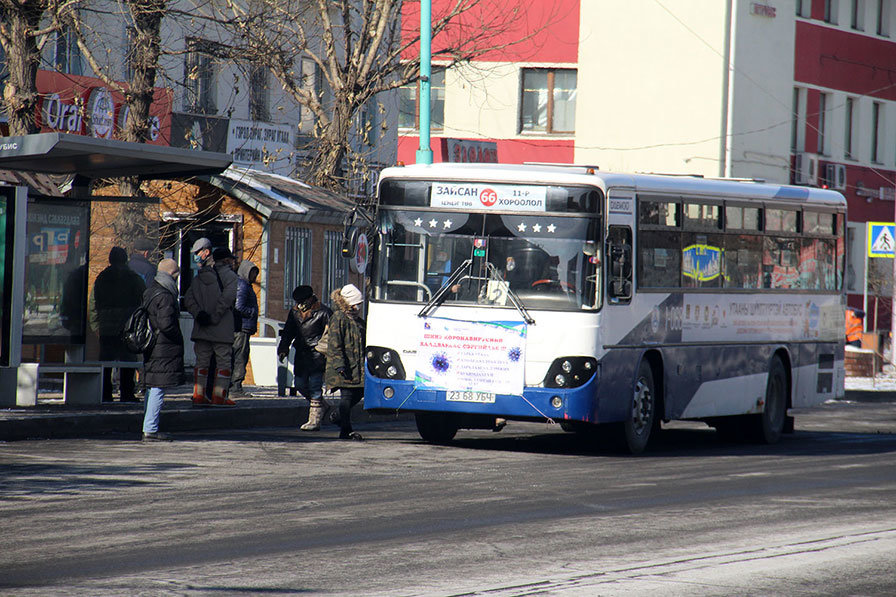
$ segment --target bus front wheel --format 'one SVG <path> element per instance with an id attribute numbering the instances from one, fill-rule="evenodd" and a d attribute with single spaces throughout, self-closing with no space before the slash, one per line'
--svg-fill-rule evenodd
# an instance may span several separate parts
<path id="1" fill-rule="evenodd" d="M 423 440 L 429 443 L 444 445 L 453 440 L 459 428 L 452 415 L 447 413 L 436 413 L 423 412 L 419 413 L 415 413 L 416 426 L 419 434 Z"/>
<path id="2" fill-rule="evenodd" d="M 657 413 L 657 400 L 655 389 L 653 370 L 648 362 L 645 360 L 641 362 L 633 389 L 629 415 L 622 425 L 622 447 L 631 454 L 640 454 L 645 450 L 651 437 L 652 432 L 658 427 L 659 421 Z"/>

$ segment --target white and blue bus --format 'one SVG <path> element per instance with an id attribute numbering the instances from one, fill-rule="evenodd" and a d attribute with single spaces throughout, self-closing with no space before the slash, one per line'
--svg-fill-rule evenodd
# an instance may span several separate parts
<path id="1" fill-rule="evenodd" d="M 792 410 L 842 396 L 844 389 L 844 286 L 846 199 L 830 190 L 685 176 L 605 173 L 588 166 L 435 164 L 388 168 L 381 175 L 375 220 L 368 316 L 365 409 L 381 412 L 414 412 L 421 438 L 436 443 L 450 442 L 461 428 L 493 428 L 496 419 L 558 421 L 566 430 L 588 433 L 610 432 L 632 453 L 641 452 L 664 420 L 698 420 L 732 435 L 744 433 L 769 444 L 793 429 Z"/>

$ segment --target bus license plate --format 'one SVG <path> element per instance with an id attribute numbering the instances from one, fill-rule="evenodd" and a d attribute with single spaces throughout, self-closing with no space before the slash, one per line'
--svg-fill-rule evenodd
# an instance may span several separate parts
<path id="1" fill-rule="evenodd" d="M 446 396 L 446 400 L 449 401 L 467 402 L 486 403 L 495 403 L 495 393 L 470 391 L 454 391 L 448 390 Z"/>

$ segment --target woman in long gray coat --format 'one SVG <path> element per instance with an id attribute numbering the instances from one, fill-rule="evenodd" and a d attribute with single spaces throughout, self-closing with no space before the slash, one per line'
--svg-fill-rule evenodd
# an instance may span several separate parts
<path id="1" fill-rule="evenodd" d="M 179 267 L 173 259 L 165 259 L 160 262 L 154 280 L 143 296 L 153 329 L 157 332 L 156 341 L 151 351 L 144 355 L 146 388 L 145 414 L 143 425 L 143 441 L 166 440 L 171 438 L 158 431 L 160 411 L 164 401 L 166 388 L 178 386 L 183 382 L 184 360 L 184 342 L 179 323 L 178 290 L 176 280 L 179 274 Z"/>

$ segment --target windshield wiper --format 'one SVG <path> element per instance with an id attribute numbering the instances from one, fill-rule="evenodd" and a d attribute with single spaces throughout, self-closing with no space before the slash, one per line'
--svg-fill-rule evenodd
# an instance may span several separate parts
<path id="1" fill-rule="evenodd" d="M 536 323 L 522 302 L 492 263 L 486 260 L 485 265 L 489 274 L 488 278 L 476 276 L 465 275 L 472 265 L 472 259 L 467 259 L 453 272 L 448 279 L 432 297 L 428 303 L 418 312 L 418 317 L 426 317 L 444 301 L 452 286 L 464 277 L 468 280 L 488 281 L 493 280 L 500 282 L 505 290 L 508 297 L 513 305 L 521 315 L 526 323 L 530 325 Z"/>

